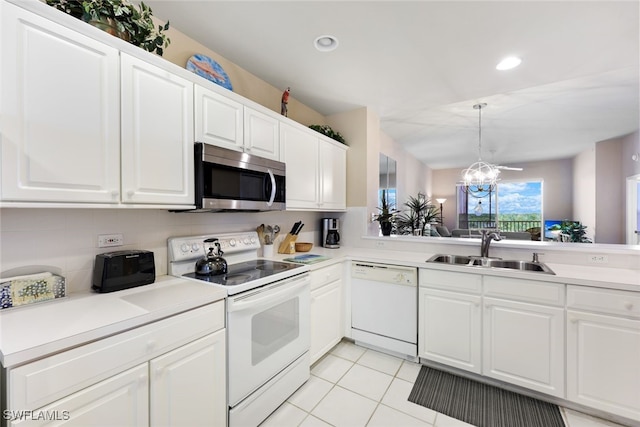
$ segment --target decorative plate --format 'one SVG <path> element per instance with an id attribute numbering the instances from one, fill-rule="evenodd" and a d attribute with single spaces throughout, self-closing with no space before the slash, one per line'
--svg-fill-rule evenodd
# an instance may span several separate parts
<path id="1" fill-rule="evenodd" d="M 189 58 L 186 65 L 186 69 L 217 84 L 230 90 L 233 90 L 232 85 L 228 76 L 221 66 L 214 60 L 202 54 L 196 54 Z"/>

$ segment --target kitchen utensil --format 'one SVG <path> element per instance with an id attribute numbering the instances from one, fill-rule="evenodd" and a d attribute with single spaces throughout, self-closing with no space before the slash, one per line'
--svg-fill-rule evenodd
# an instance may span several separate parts
<path id="1" fill-rule="evenodd" d="M 273 228 L 271 225 L 267 225 L 265 231 L 265 244 L 273 244 Z"/>
<path id="2" fill-rule="evenodd" d="M 259 241 L 263 244 L 265 243 L 264 228 L 264 224 L 260 224 L 256 229 L 257 233 L 258 233 Z"/>
<path id="3" fill-rule="evenodd" d="M 197 275 L 208 275 L 206 276 L 226 274 L 228 270 L 228 266 L 226 260 L 220 256 L 224 253 L 221 249 L 220 244 L 217 238 L 211 238 L 204 240 L 205 253 L 209 246 L 207 255 L 196 262 L 196 269 L 195 271 Z"/>
<path id="4" fill-rule="evenodd" d="M 294 235 L 298 235 L 302 228 L 303 228 L 304 224 L 301 222 L 299 222 L 299 224 L 297 228 L 293 234 Z"/>

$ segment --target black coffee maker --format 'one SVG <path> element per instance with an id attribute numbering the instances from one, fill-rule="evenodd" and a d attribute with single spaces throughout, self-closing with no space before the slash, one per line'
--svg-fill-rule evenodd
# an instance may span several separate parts
<path id="1" fill-rule="evenodd" d="M 324 218 L 322 221 L 322 245 L 326 248 L 339 248 L 340 235 L 339 232 L 339 220 L 335 218 Z"/>

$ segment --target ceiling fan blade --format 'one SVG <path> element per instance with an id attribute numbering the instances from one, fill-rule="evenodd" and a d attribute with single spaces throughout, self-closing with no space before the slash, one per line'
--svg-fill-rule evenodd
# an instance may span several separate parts
<path id="1" fill-rule="evenodd" d="M 519 167 L 515 167 L 501 166 L 494 166 L 498 169 L 503 170 L 520 171 L 523 171 L 523 168 Z"/>

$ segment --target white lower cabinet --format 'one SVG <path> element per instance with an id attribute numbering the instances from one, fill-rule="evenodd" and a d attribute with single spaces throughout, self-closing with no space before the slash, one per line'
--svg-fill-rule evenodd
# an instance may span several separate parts
<path id="1" fill-rule="evenodd" d="M 561 284 L 499 277 L 484 276 L 483 349 L 483 375 L 558 397 L 564 397 L 564 289 L 565 285 Z"/>
<path id="2" fill-rule="evenodd" d="M 481 373 L 481 353 L 482 327 L 481 318 L 482 314 L 481 305 L 481 276 L 469 274 L 420 269 L 419 278 L 418 356 L 424 358 L 475 373 Z"/>
<path id="3" fill-rule="evenodd" d="M 342 263 L 311 272 L 311 294 L 310 345 L 310 364 L 314 363 L 340 341 L 342 337 Z"/>
<path id="4" fill-rule="evenodd" d="M 567 398 L 571 401 L 602 410 L 640 422 L 640 297 L 637 293 L 603 289 L 568 286 L 567 337 Z"/>
<path id="5" fill-rule="evenodd" d="M 476 373 L 481 373 L 481 299 L 480 295 L 475 295 L 420 288 L 419 293 L 419 356 L 431 360 Z"/>
<path id="6" fill-rule="evenodd" d="M 564 285 L 562 284 L 462 273 L 420 269 L 419 310 L 419 356 L 423 358 L 482 375 L 560 397 L 564 397 Z"/>
<path id="7" fill-rule="evenodd" d="M 175 426 L 226 425 L 226 357 L 224 319 L 224 301 L 215 303 L 59 353 L 7 370 L 5 387 L 7 391 L 5 416 L 8 426 L 55 425 L 84 426 Z M 31 415 L 25 415 L 25 411 L 31 411 Z"/>
<path id="8" fill-rule="evenodd" d="M 151 413 L 150 420 L 152 426 L 225 426 L 227 409 L 225 396 L 226 390 L 226 379 L 225 360 L 226 348 L 225 331 L 221 330 L 152 360 L 149 365 L 150 379 L 150 405 Z"/>
<path id="9" fill-rule="evenodd" d="M 135 367 L 73 394 L 36 411 L 35 416 L 28 418 L 19 418 L 14 422 L 9 422 L 11 426 L 25 426 L 61 425 L 82 427 L 89 426 L 138 426 L 149 425 L 149 411 L 148 396 L 149 392 L 148 375 L 148 367 L 146 363 Z M 46 416 L 48 421 L 38 419 Z"/>

